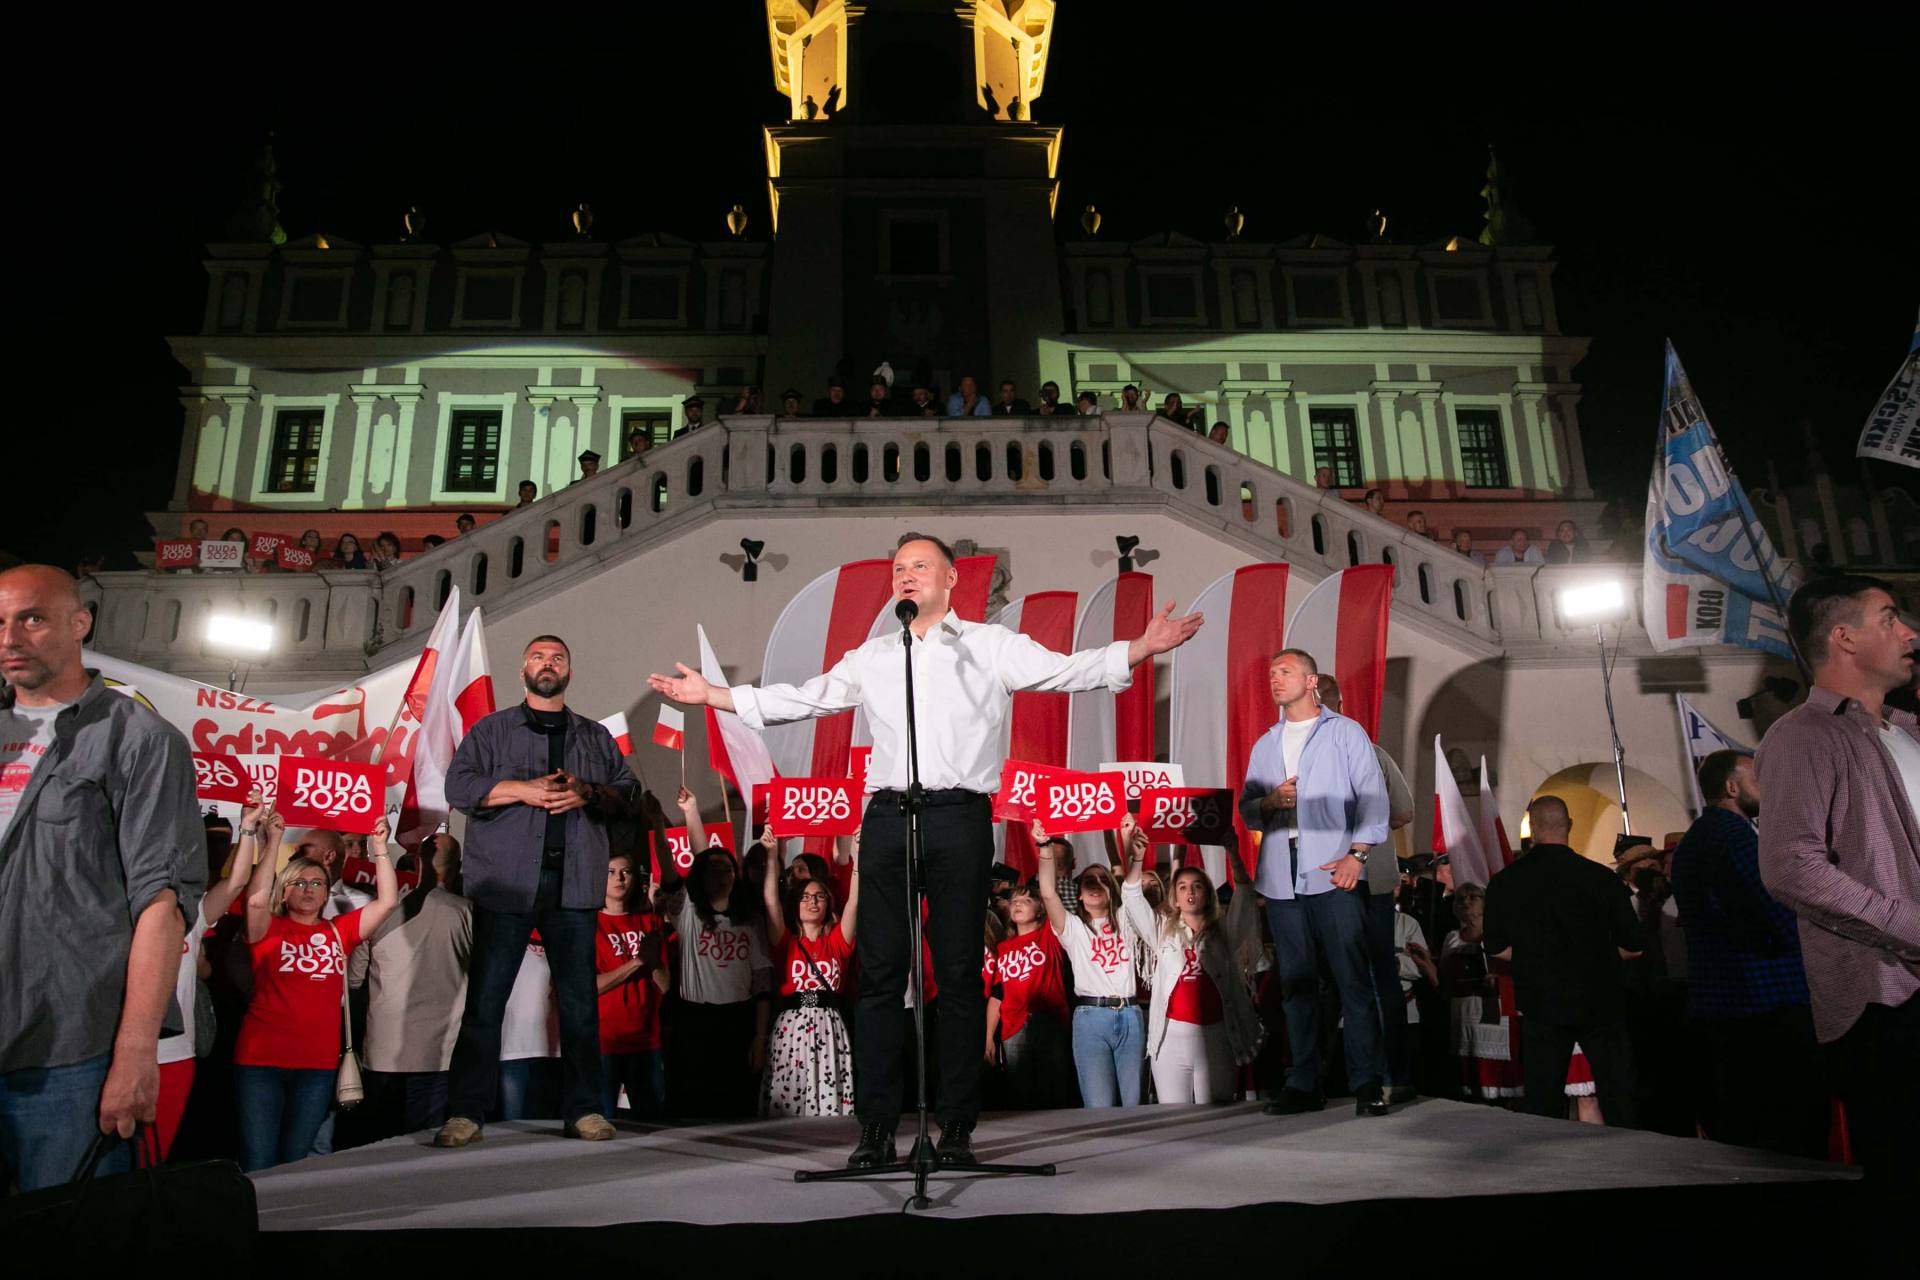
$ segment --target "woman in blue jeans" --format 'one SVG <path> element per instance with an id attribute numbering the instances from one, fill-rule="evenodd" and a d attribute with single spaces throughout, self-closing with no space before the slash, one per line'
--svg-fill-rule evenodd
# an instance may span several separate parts
<path id="1" fill-rule="evenodd" d="M 252 957 L 254 994 L 238 1034 L 234 1058 L 234 1086 L 243 1167 L 250 1171 L 298 1160 L 307 1154 L 330 1109 L 341 1050 L 342 1011 L 347 955 L 385 920 L 399 902 L 397 879 L 387 849 L 387 824 L 381 818 L 369 841 L 369 857 L 376 867 L 376 900 L 365 907 L 327 921 L 329 878 L 323 863 L 296 855 L 276 878 L 277 840 L 264 849 L 252 875 L 247 906 L 247 935 Z"/>
<path id="2" fill-rule="evenodd" d="M 1121 909 L 1119 886 L 1108 867 L 1092 864 L 1078 878 L 1079 901 L 1076 911 L 1068 912 L 1058 892 L 1054 867 L 1058 850 L 1036 820 L 1032 832 L 1040 863 L 1038 883 L 1050 926 L 1071 960 L 1073 975 L 1072 1054 L 1083 1104 L 1090 1108 L 1140 1105 L 1145 1044 L 1145 1023 L 1139 995 L 1141 966 L 1150 953 L 1135 925 Z M 1140 867 L 1147 840 L 1128 814 L 1121 831 L 1122 869 Z"/>

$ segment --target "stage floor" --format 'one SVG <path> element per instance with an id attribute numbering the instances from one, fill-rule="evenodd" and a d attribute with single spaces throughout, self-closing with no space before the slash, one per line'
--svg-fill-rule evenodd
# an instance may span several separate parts
<path id="1" fill-rule="evenodd" d="M 941 1177 L 932 1184 L 932 1216 L 944 1218 L 1230 1208 L 1268 1204 L 1328 1205 L 1346 1202 L 1852 1180 L 1853 1170 L 1705 1142 L 1523 1116 L 1488 1107 L 1423 1098 L 1381 1119 L 1358 1119 L 1340 1102 L 1315 1115 L 1274 1119 L 1252 1105 L 994 1114 L 984 1118 L 974 1138 L 983 1161 L 1056 1164 L 1053 1178 Z M 909 1181 L 798 1184 L 793 1170 L 839 1168 L 858 1135 L 851 1120 L 783 1120 L 667 1128 L 624 1125 L 613 1142 L 587 1143 L 561 1139 L 555 1122 L 489 1125 L 483 1142 L 458 1152 L 432 1149 L 428 1133 L 404 1137 L 254 1175 L 261 1226 L 266 1231 L 596 1227 L 627 1223 L 794 1224 L 901 1212 L 910 1191 Z"/>

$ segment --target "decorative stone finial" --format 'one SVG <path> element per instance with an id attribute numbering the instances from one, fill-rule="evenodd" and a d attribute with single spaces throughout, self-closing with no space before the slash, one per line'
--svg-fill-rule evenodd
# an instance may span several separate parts
<path id="1" fill-rule="evenodd" d="M 1081 216 L 1080 223 L 1084 232 L 1089 238 L 1097 236 L 1102 222 L 1101 214 L 1093 204 L 1089 203 L 1085 207 Z"/>

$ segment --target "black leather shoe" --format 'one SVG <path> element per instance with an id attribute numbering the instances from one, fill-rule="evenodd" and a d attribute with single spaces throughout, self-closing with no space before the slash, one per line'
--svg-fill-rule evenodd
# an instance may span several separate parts
<path id="1" fill-rule="evenodd" d="M 1321 1095 L 1300 1089 L 1286 1087 L 1263 1107 L 1264 1114 L 1278 1116 L 1305 1114 L 1324 1110 L 1325 1100 Z"/>
<path id="2" fill-rule="evenodd" d="M 1356 1101 L 1355 1112 L 1357 1116 L 1379 1117 L 1390 1115 L 1390 1107 L 1379 1084 L 1364 1085 L 1356 1091 Z"/>
<path id="3" fill-rule="evenodd" d="M 1387 1090 L 1386 1097 L 1389 1105 L 1399 1105 L 1413 1102 L 1417 1100 L 1418 1094 L 1417 1089 L 1410 1085 L 1394 1085 Z"/>
<path id="4" fill-rule="evenodd" d="M 897 1160 L 894 1125 L 880 1122 L 863 1122 L 859 1143 L 847 1161 L 847 1168 L 870 1169 L 893 1163 Z"/>
<path id="5" fill-rule="evenodd" d="M 941 1132 L 936 1151 L 938 1162 L 944 1167 L 973 1167 L 979 1162 L 971 1146 L 972 1121 L 951 1120 L 942 1124 Z"/>

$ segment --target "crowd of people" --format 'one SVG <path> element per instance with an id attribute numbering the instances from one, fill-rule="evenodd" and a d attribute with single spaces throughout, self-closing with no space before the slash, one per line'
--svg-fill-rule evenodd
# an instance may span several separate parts
<path id="1" fill-rule="evenodd" d="M 565 705 L 574 657 L 559 636 L 538 636 L 523 654 L 524 700 L 476 724 L 449 767 L 445 794 L 466 825 L 402 850 L 382 821 L 368 837 L 318 829 L 294 835 L 256 791 L 233 830 L 198 813 L 185 740 L 141 704 L 111 692 L 79 662 L 88 616 L 66 574 L 34 565 L 0 573 L 0 649 L 10 697 L 0 725 L 0 959 L 0 1158 L 21 1190 L 65 1180 L 95 1129 L 141 1137 L 158 1156 L 227 1154 L 254 1170 L 410 1131 L 461 1148 L 498 1120 L 554 1118 L 575 1139 L 609 1139 L 614 1121 L 858 1115 L 857 1165 L 890 1159 L 911 1047 L 900 761 L 877 720 L 872 800 L 861 835 L 800 845 L 762 831 L 737 859 L 685 786 L 672 799 L 690 852 L 676 861 L 665 807 L 640 789 L 603 727 Z M 1422 1094 L 1822 1156 L 1836 1150 L 1835 1097 L 1854 1157 L 1895 1179 L 1914 1175 L 1915 1119 L 1900 1100 L 1920 1055 L 1920 732 L 1887 698 L 1912 689 L 1915 639 L 1880 583 L 1845 577 L 1802 588 L 1788 619 L 1817 676 L 1809 701 L 1771 727 L 1757 757 L 1722 751 L 1699 769 L 1706 810 L 1674 848 L 1629 850 L 1612 869 L 1574 851 L 1565 801 L 1543 794 L 1530 804 L 1531 845 L 1486 885 L 1456 883 L 1444 857 L 1396 858 L 1390 833 L 1413 818 L 1401 771 L 1339 707 L 1338 684 L 1300 649 L 1276 654 L 1268 675 L 1279 718 L 1250 754 L 1239 812 L 1258 842 L 1228 849 L 1224 884 L 1125 817 L 1092 864 L 1076 869 L 1073 844 L 1033 823 L 1034 874 L 980 856 L 996 759 L 984 717 L 937 715 L 951 674 L 930 666 L 921 724 L 927 793 L 928 903 L 923 1004 L 942 1163 L 966 1165 L 978 1109 L 1219 1103 L 1264 1096 L 1269 1115 L 1315 1112 L 1337 1095 L 1374 1118 Z M 1123 688 L 1132 665 L 1180 645 L 1201 623 L 1161 613 L 1141 639 L 1065 656 L 947 613 L 952 557 L 937 539 L 909 534 L 896 552 L 896 592 L 1013 689 Z M 882 638 L 806 686 L 712 687 L 687 668 L 651 681 L 668 698 L 735 711 L 752 728 L 854 705 L 898 675 L 899 637 Z M 349 1046 L 366 1069 L 359 1105 L 339 1068 Z"/>

